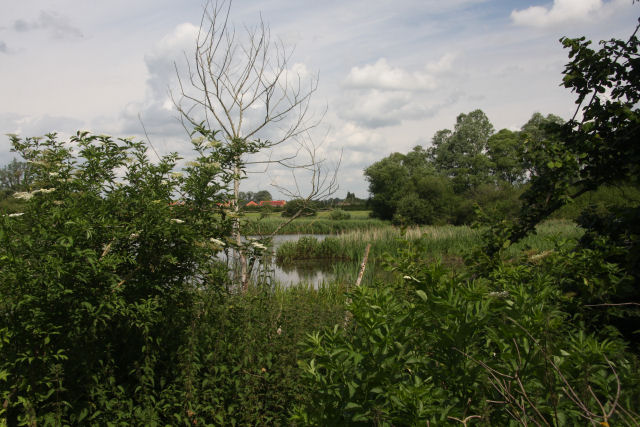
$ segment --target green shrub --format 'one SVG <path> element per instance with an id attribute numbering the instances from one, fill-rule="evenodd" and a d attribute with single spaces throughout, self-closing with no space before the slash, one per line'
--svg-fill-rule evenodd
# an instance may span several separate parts
<path id="1" fill-rule="evenodd" d="M 216 153 L 199 148 L 198 167 L 187 168 L 182 177 L 173 173 L 177 155 L 162 157 L 156 165 L 147 159 L 145 144 L 80 132 L 67 143 L 59 142 L 52 133 L 44 138 L 11 139 L 14 147 L 31 164 L 32 187 L 13 196 L 24 201 L 21 212 L 0 217 L 0 395 L 7 424 L 63 424 L 119 422 L 146 424 L 158 421 L 157 401 L 164 387 L 176 381 L 178 356 L 188 339 L 188 332 L 200 288 L 205 284 L 217 292 L 225 291 L 225 277 L 215 270 L 215 253 L 221 248 L 208 239 L 224 240 L 230 225 L 211 209 L 225 185 L 212 165 Z M 185 205 L 171 206 L 173 194 L 184 193 Z"/>
<path id="2" fill-rule="evenodd" d="M 347 220 L 351 218 L 351 214 L 341 209 L 333 209 L 329 214 L 329 218 L 333 220 Z"/>
<path id="3" fill-rule="evenodd" d="M 594 261 L 598 254 L 584 253 L 583 258 L 566 261 L 561 269 L 555 263 L 566 258 L 567 252 L 550 253 L 517 263 L 503 263 L 491 270 L 474 270 L 471 276 L 455 274 L 436 263 L 425 265 L 424 256 L 409 247 L 394 263 L 394 268 L 405 278 L 398 286 L 382 285 L 356 288 L 350 294 L 351 302 L 347 307 L 353 317 L 343 325 L 309 335 L 302 345 L 306 357 L 301 363 L 308 386 L 312 391 L 310 403 L 298 405 L 293 417 L 296 422 L 312 425 L 439 425 L 456 420 L 476 421 L 481 425 L 545 424 L 550 425 L 579 425 L 590 419 L 593 423 L 626 423 L 632 425 L 640 421 L 634 411 L 640 404 L 640 375 L 636 357 L 627 351 L 625 342 L 609 329 L 589 333 L 578 323 L 570 321 L 572 301 L 563 282 L 584 269 L 584 261 Z M 622 278 L 614 275 L 607 280 L 610 286 Z"/>

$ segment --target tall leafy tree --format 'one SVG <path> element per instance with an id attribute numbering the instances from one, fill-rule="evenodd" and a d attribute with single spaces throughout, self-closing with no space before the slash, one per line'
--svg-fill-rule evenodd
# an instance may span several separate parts
<path id="1" fill-rule="evenodd" d="M 507 129 L 503 129 L 489 137 L 487 144 L 487 154 L 491 162 L 491 171 L 496 180 L 506 182 L 512 185 L 526 180 L 526 170 L 524 160 L 524 148 L 518 133 Z"/>
<path id="2" fill-rule="evenodd" d="M 394 153 L 389 156 L 377 162 L 365 169 L 365 176 L 369 183 L 369 191 L 372 196 L 370 200 L 373 215 L 379 218 L 387 220 L 393 219 L 398 201 L 403 195 L 411 191 L 407 188 L 410 183 L 410 176 L 409 171 L 403 164 L 405 156 L 399 153 Z"/>
<path id="3" fill-rule="evenodd" d="M 561 128 L 565 121 L 561 117 L 551 114 L 544 116 L 537 111 L 522 127 L 519 135 L 521 147 L 523 151 L 523 158 L 525 169 L 530 176 L 537 176 L 544 172 L 548 163 L 552 160 L 553 150 L 547 149 L 554 143 L 556 143 L 562 139 Z"/>
<path id="4" fill-rule="evenodd" d="M 266 190 L 262 190 L 255 193 L 254 197 L 256 202 L 263 201 L 270 201 L 272 200 L 272 196 L 270 192 Z"/>
<path id="5" fill-rule="evenodd" d="M 10 163 L 0 169 L 0 191 L 18 191 L 26 189 L 31 180 L 31 172 L 28 163 L 18 161 L 14 158 Z"/>
<path id="6" fill-rule="evenodd" d="M 489 180 L 490 170 L 490 160 L 486 153 L 488 139 L 494 133 L 494 128 L 485 113 L 479 109 L 466 114 L 460 114 L 457 118 L 454 130 L 441 130 L 436 133 L 432 141 L 432 147 L 429 152 L 434 161 L 435 166 L 437 170 L 448 175 L 453 179 L 456 192 L 461 193 Z"/>

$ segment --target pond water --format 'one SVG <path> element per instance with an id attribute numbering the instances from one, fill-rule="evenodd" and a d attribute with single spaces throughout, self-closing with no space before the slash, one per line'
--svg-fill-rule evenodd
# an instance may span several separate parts
<path id="1" fill-rule="evenodd" d="M 321 260 L 309 260 L 301 261 L 285 265 L 278 265 L 275 261 L 275 253 L 278 247 L 285 242 L 292 241 L 297 241 L 299 238 L 307 236 L 314 237 L 320 241 L 329 236 L 326 234 L 295 234 L 291 235 L 277 235 L 273 237 L 269 252 L 258 264 L 253 270 L 253 276 L 257 277 L 261 274 L 269 274 L 277 282 L 284 286 L 288 286 L 303 282 L 312 285 L 317 288 L 324 282 L 329 282 L 335 279 L 337 263 L 333 261 Z M 221 260 L 226 260 L 226 256 L 223 252 L 220 256 Z M 359 261 L 353 261 L 348 263 L 350 264 L 359 265 Z M 251 236 L 250 237 L 257 238 L 257 236 Z M 353 266 L 349 265 L 348 267 L 353 268 Z"/>

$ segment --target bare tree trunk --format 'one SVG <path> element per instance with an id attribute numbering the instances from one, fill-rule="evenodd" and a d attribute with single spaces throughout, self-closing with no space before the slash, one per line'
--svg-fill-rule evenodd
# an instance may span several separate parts
<path id="1" fill-rule="evenodd" d="M 236 243 L 236 249 L 240 264 L 240 285 L 243 293 L 248 290 L 248 281 L 247 260 L 245 252 L 242 248 L 242 234 L 240 226 L 240 205 L 239 207 L 240 176 L 241 170 L 239 166 L 239 159 L 234 168 L 234 178 L 233 182 L 234 188 L 234 193 L 232 201 L 233 206 L 233 210 L 235 214 L 233 221 L 233 237 Z"/>

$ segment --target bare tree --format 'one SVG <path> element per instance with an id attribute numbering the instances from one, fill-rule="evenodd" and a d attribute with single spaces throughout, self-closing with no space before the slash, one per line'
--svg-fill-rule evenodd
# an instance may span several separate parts
<path id="1" fill-rule="evenodd" d="M 262 174 L 273 164 L 290 169 L 293 175 L 294 188 L 277 187 L 285 194 L 308 201 L 330 195 L 337 189 L 336 180 L 337 168 L 331 169 L 318 157 L 317 148 L 310 137 L 310 131 L 320 123 L 310 112 L 310 101 L 317 88 L 318 76 L 307 76 L 291 62 L 292 49 L 288 49 L 281 40 L 272 40 L 269 27 L 261 19 L 255 27 L 244 27 L 239 33 L 229 21 L 232 0 L 223 0 L 215 2 L 208 1 L 204 7 L 193 56 L 186 55 L 187 71 L 182 73 L 175 67 L 179 85 L 179 94 L 172 93 L 173 102 L 177 108 L 183 125 L 188 132 L 201 127 L 211 130 L 218 130 L 218 137 L 230 156 L 229 169 L 233 176 L 233 192 L 230 203 L 235 215 L 233 235 L 237 248 L 243 248 L 242 235 L 240 227 L 240 184 L 249 167 L 261 167 Z M 245 251 L 239 250 L 242 289 L 246 291 L 250 272 Z M 288 141 L 294 145 L 287 155 L 274 155 L 274 148 Z M 296 177 L 301 172 L 311 179 L 303 196 Z"/>

